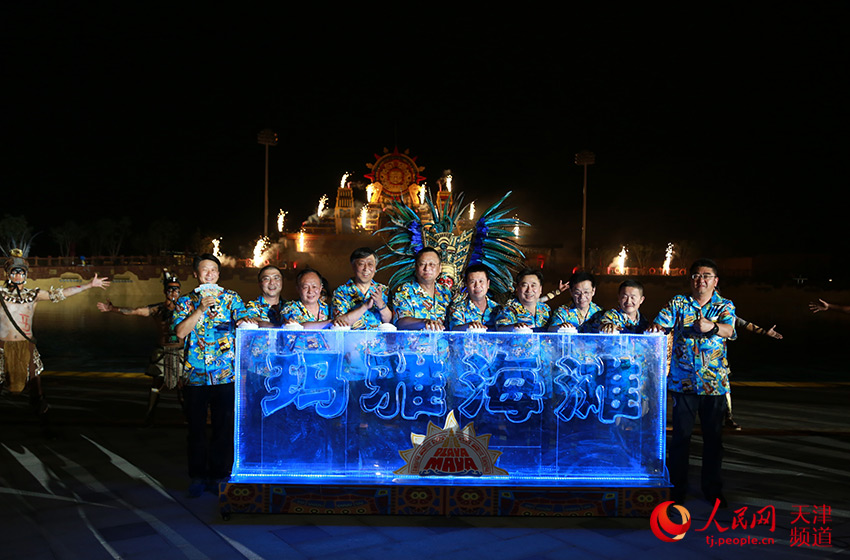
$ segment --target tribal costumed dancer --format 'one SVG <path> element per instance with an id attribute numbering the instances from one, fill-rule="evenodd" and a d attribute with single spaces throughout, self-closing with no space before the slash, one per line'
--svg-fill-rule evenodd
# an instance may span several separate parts
<path id="1" fill-rule="evenodd" d="M 164 268 L 162 280 L 163 285 L 164 301 L 136 308 L 117 307 L 107 298 L 106 303 L 98 302 L 97 307 L 100 311 L 155 318 L 160 330 L 159 346 L 153 351 L 145 373 L 152 378 L 145 424 L 152 425 L 154 413 L 162 389 L 178 389 L 178 402 L 183 403 L 179 385 L 182 380 L 184 352 L 184 342 L 176 336 L 172 322 L 176 301 L 181 297 L 181 284 L 179 278 Z"/>
<path id="2" fill-rule="evenodd" d="M 380 269 L 395 268 L 388 284 L 391 291 L 414 278 L 415 254 L 425 247 L 434 247 L 442 256 L 441 271 L 437 281 L 451 288 L 456 295 L 462 286 L 463 273 L 466 267 L 475 264 L 481 264 L 488 269 L 492 292 L 503 295 L 512 291 L 513 274 L 523 266 L 524 255 L 514 240 L 513 227 L 529 225 L 509 216 L 514 208 L 500 209 L 503 203 L 511 193 L 507 192 L 500 200 L 485 211 L 472 228 L 457 232 L 460 217 L 467 213 L 469 205 L 463 205 L 463 194 L 458 195 L 455 200 L 448 200 L 438 209 L 427 192 L 425 198 L 430 215 L 430 222 L 423 222 L 415 211 L 405 204 L 396 202 L 386 212 L 391 224 L 375 233 L 385 233 L 390 236 L 389 241 L 381 248 L 383 265 Z"/>
<path id="3" fill-rule="evenodd" d="M 38 302 L 47 300 L 56 303 L 93 287 L 106 288 L 110 284 L 107 278 L 99 278 L 96 274 L 90 282 L 77 286 L 65 288 L 51 288 L 45 291 L 38 288 L 30 289 L 25 287 L 29 272 L 29 264 L 26 258 L 29 252 L 30 242 L 13 244 L 16 248 L 3 250 L 7 257 L 4 266 L 6 280 L 0 291 L 0 303 L 3 309 L 0 315 L 0 386 L 14 394 L 19 394 L 28 388 L 30 400 L 43 422 L 46 422 L 48 405 L 44 395 L 40 377 L 43 367 L 33 334 L 32 325 L 35 308 Z"/>

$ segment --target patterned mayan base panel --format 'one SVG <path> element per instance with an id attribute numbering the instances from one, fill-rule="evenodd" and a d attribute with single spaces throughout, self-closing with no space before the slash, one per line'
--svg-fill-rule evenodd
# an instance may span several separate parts
<path id="1" fill-rule="evenodd" d="M 655 506 L 669 498 L 669 490 L 665 488 L 621 488 L 609 489 L 593 488 L 559 489 L 529 488 L 409 486 L 390 487 L 382 486 L 333 487 L 329 486 L 292 486 L 272 484 L 251 484 L 223 483 L 220 492 L 220 511 L 225 516 L 234 513 L 379 515 L 500 516 L 566 516 L 649 517 Z"/>

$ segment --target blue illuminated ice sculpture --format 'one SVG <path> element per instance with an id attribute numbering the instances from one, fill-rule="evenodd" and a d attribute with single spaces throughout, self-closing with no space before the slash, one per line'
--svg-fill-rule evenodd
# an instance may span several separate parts
<path id="1" fill-rule="evenodd" d="M 658 335 L 585 335 L 558 333 L 479 333 L 461 332 L 291 331 L 279 329 L 242 329 L 238 330 L 235 459 L 231 482 L 478 484 L 497 485 L 666 486 L 664 465 L 666 338 Z"/>

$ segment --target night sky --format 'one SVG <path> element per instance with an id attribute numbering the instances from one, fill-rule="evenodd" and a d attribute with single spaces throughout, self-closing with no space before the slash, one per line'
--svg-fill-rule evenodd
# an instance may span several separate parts
<path id="1" fill-rule="evenodd" d="M 776 3 L 743 9 L 736 3 L 662 12 L 575 11 L 562 18 L 548 12 L 433 13 L 438 8 L 381 16 L 378 5 L 352 14 L 274 11 L 175 13 L 171 7 L 104 5 L 95 10 L 45 3 L 0 7 L 2 22 L 2 214 L 25 215 L 37 232 L 70 218 L 85 224 L 104 216 L 129 216 L 137 232 L 162 215 L 179 221 L 186 237 L 193 231 L 224 236 L 225 253 L 261 234 L 264 153 L 255 136 L 264 127 L 277 131 L 281 142 L 270 150 L 271 225 L 278 208 L 289 211 L 290 223 L 306 219 L 323 193 L 332 197 L 344 171 L 359 180 L 382 148 L 410 149 L 433 187 L 445 168 L 453 170 L 454 186 L 484 207 L 510 189 L 520 217 L 542 228 L 553 243 L 576 244 L 580 237 L 582 170 L 573 163 L 574 154 L 584 148 L 596 152 L 596 164 L 589 169 L 589 245 L 600 247 L 687 240 L 714 257 L 805 252 L 838 253 L 845 244 L 848 65 L 846 2 Z M 46 233 L 38 238 L 33 254 L 57 254 L 57 247 Z"/>

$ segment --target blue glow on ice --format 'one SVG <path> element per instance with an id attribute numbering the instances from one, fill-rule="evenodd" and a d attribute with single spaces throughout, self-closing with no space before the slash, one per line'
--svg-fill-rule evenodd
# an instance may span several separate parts
<path id="1" fill-rule="evenodd" d="M 355 484 L 429 484 L 666 486 L 665 460 L 665 414 L 666 338 L 658 335 L 577 335 L 558 333 L 456 333 L 349 331 L 288 331 L 277 329 L 240 329 L 237 334 L 237 382 L 235 456 L 232 481 Z M 441 428 L 453 410 L 460 430 L 471 423 L 478 436 L 489 435 L 488 449 L 499 453 L 495 466 L 508 472 L 507 476 L 421 476 L 393 474 L 406 463 L 399 453 L 413 448 L 412 437 L 428 433 L 429 422 Z"/>

